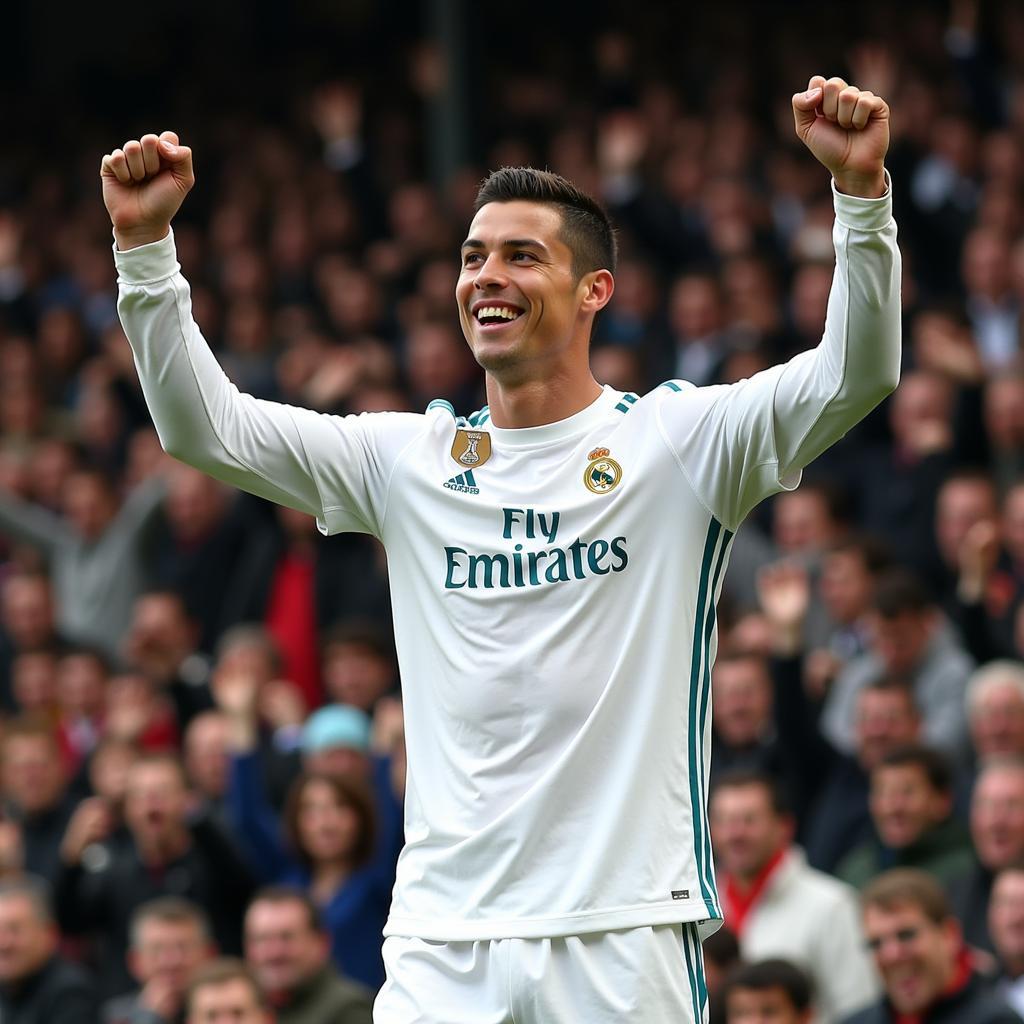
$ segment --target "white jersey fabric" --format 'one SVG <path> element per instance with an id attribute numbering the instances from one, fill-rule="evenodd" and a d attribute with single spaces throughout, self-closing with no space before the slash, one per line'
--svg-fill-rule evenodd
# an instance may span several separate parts
<path id="1" fill-rule="evenodd" d="M 231 484 L 315 515 L 323 532 L 360 531 L 379 537 L 387 549 L 406 722 L 409 773 L 404 846 L 386 933 L 442 941 L 560 936 L 688 921 L 716 926 L 721 917 L 705 809 L 710 748 L 710 669 L 716 650 L 715 606 L 735 529 L 760 499 L 798 484 L 802 467 L 842 435 L 895 387 L 899 373 L 900 266 L 889 196 L 874 201 L 836 195 L 836 270 L 821 346 L 735 385 L 699 388 L 673 380 L 640 397 L 606 388 L 589 407 L 562 421 L 525 429 L 500 429 L 482 412 L 465 421 L 439 401 L 423 415 L 383 413 L 342 418 L 253 399 L 230 385 L 192 320 L 188 285 L 179 273 L 172 237 L 116 256 L 122 319 L 161 441 L 170 453 Z M 478 463 L 457 462 L 459 429 L 488 434 L 476 447 Z"/>

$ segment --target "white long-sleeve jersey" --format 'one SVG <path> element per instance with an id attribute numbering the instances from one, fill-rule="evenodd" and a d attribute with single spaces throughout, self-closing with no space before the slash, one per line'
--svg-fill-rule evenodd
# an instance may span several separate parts
<path id="1" fill-rule="evenodd" d="M 176 262 L 173 237 L 117 255 L 122 319 L 160 438 L 168 452 L 231 484 L 315 515 L 323 532 L 362 531 L 382 539 L 387 551 L 406 720 L 409 773 L 405 815 L 406 835 L 386 933 L 445 940 L 554 936 L 685 921 L 717 924 L 720 917 L 706 813 L 710 728 L 710 670 L 717 647 L 715 607 L 734 531 L 757 501 L 798 484 L 802 467 L 833 443 L 895 387 L 899 369 L 900 265 L 890 199 L 866 200 L 836 194 L 836 267 L 823 340 L 816 349 L 734 385 L 702 388 L 671 380 L 642 397 L 606 388 L 593 404 L 565 420 L 526 429 L 498 429 L 484 412 L 458 419 L 447 402 L 433 402 L 424 415 L 385 413 L 341 418 L 241 395 L 225 377 L 192 318 L 189 290 Z"/>

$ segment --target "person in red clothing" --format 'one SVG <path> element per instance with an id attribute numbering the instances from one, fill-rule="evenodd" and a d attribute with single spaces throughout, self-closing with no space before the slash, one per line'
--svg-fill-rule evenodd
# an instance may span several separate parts
<path id="1" fill-rule="evenodd" d="M 928 874 L 916 869 L 895 869 L 879 876 L 862 892 L 863 930 L 885 988 L 883 1000 L 849 1018 L 844 1024 L 1018 1024 L 1021 1019 L 992 987 L 974 968 L 958 921 L 950 914 L 946 898 L 938 882 Z"/>
<path id="2" fill-rule="evenodd" d="M 855 892 L 851 887 L 808 866 L 801 850 L 793 844 L 794 820 L 773 777 L 753 772 L 735 772 L 718 778 L 711 792 L 709 809 L 725 923 L 737 936 L 743 958 L 747 961 L 781 957 L 804 969 L 812 980 L 819 1019 L 831 1023 L 871 1002 L 877 992 L 877 983 L 862 945 Z"/>

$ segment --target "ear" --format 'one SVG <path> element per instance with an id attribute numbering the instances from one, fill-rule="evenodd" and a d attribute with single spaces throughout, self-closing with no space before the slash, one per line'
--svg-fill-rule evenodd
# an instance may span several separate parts
<path id="1" fill-rule="evenodd" d="M 581 307 L 584 312 L 594 314 L 608 304 L 614 291 L 614 279 L 610 271 L 602 269 L 586 274 L 581 280 L 580 285 L 584 290 Z"/>

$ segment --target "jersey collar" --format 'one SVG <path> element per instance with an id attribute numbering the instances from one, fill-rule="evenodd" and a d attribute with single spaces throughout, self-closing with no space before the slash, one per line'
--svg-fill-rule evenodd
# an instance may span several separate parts
<path id="1" fill-rule="evenodd" d="M 621 399 L 622 393 L 615 390 L 608 385 L 604 385 L 602 392 L 591 404 L 572 416 L 550 423 L 524 428 L 499 428 L 488 422 L 486 429 L 491 433 L 494 443 L 505 449 L 519 449 L 546 445 L 584 434 L 599 424 Z"/>

